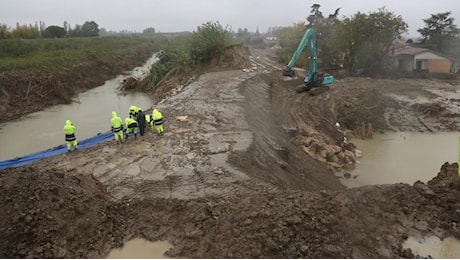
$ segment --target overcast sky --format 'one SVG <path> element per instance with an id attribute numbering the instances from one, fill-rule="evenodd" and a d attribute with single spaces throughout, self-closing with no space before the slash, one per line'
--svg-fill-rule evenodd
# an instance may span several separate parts
<path id="1" fill-rule="evenodd" d="M 305 22 L 314 3 L 320 4 L 323 15 L 327 16 L 340 7 L 339 18 L 349 17 L 358 12 L 367 13 L 377 11 L 379 7 L 384 7 L 395 14 L 401 16 L 409 25 L 409 36 L 418 37 L 417 29 L 424 26 L 422 19 L 429 18 L 431 14 L 451 11 L 456 25 L 460 28 L 460 1 L 456 0 L 316 0 L 312 1 L 304 0 L 0 0 L 0 22 L 13 28 L 17 23 L 34 25 L 36 21 L 44 21 L 46 26 L 55 25 L 62 26 L 66 20 L 72 27 L 76 24 L 82 24 L 86 21 L 94 21 L 103 29 L 117 31 L 126 30 L 139 32 L 148 27 L 153 27 L 159 32 L 195 31 L 198 26 L 209 21 L 218 22 L 224 26 L 229 26 L 234 32 L 241 28 L 245 28 L 254 33 L 258 27 L 259 32 L 266 32 L 269 27 L 282 26 L 289 26 L 299 22 Z"/>

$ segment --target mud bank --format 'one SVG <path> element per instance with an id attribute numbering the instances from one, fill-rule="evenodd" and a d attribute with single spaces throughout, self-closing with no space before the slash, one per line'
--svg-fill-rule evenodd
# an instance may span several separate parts
<path id="1" fill-rule="evenodd" d="M 1 225 L 0 253 L 1 257 L 78 258 L 95 258 L 104 257 L 111 247 L 118 247 L 131 238 L 142 237 L 152 241 L 168 240 L 175 246 L 166 253 L 171 257 L 210 258 L 349 258 L 415 257 L 410 250 L 402 248 L 403 241 L 410 236 L 436 235 L 441 238 L 449 235 L 460 239 L 460 234 L 457 226 L 460 216 L 456 207 L 460 193 L 460 182 L 456 174 L 457 164 L 445 164 L 435 179 L 427 184 L 417 183 L 413 186 L 403 184 L 371 186 L 336 192 L 324 191 L 316 193 L 284 190 L 266 190 L 251 185 L 252 192 L 224 197 L 214 196 L 186 200 L 170 199 L 136 199 L 126 198 L 114 203 L 99 182 L 92 178 L 56 170 L 43 170 L 27 167 L 17 170 L 4 170 L 0 177 L 2 187 L 0 200 L 3 206 Z"/>

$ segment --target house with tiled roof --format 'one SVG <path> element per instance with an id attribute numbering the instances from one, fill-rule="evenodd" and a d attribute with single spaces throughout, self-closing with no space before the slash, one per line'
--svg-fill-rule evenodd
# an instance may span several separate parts
<path id="1" fill-rule="evenodd" d="M 403 71 L 414 72 L 422 72 L 442 74 L 448 74 L 452 72 L 453 61 L 447 57 L 441 54 L 435 52 L 429 49 L 424 48 L 420 48 L 408 46 L 404 46 L 404 47 L 393 50 L 392 56 L 394 63 L 394 65 Z"/>

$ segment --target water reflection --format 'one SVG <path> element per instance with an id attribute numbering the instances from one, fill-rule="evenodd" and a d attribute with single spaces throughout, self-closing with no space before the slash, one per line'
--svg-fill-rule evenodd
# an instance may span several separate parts
<path id="1" fill-rule="evenodd" d="M 418 239 L 414 237 L 409 237 L 403 244 L 403 248 L 410 248 L 415 256 L 426 257 L 424 258 L 447 259 L 458 259 L 460 256 L 460 242 L 456 239 L 451 237 L 441 240 L 435 236 L 430 237 Z"/>
<path id="2" fill-rule="evenodd" d="M 164 253 L 171 248 L 173 248 L 171 244 L 165 241 L 151 242 L 144 239 L 136 238 L 125 243 L 125 244 L 122 248 L 118 248 L 112 249 L 106 258 L 109 259 L 152 259 L 165 258 Z"/>
<path id="3" fill-rule="evenodd" d="M 458 132 L 436 133 L 437 134 L 423 133 L 397 132 L 391 132 L 384 134 L 377 134 L 370 140 L 365 140 L 353 139 L 352 141 L 362 153 L 362 158 L 360 158 L 355 170 L 351 171 L 351 178 L 341 178 L 342 183 L 348 187 L 357 187 L 367 185 L 402 183 L 412 184 L 418 180 L 425 182 L 430 180 L 437 175 L 442 164 L 446 162 L 452 163 L 457 161 Z"/>

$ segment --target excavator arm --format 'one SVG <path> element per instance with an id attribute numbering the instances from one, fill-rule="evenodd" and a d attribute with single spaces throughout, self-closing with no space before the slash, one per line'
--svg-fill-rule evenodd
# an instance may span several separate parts
<path id="1" fill-rule="evenodd" d="M 309 91 L 311 88 L 325 86 L 333 83 L 333 76 L 322 72 L 317 72 L 317 61 L 315 40 L 313 38 L 314 29 L 310 28 L 311 29 L 307 29 L 299 44 L 290 61 L 287 66 L 283 72 L 283 75 L 292 77 L 296 74 L 292 69 L 300 55 L 301 55 L 305 47 L 308 45 L 309 49 L 309 68 L 308 73 L 304 80 L 305 86 L 301 88 L 297 89 L 297 92 Z"/>

